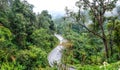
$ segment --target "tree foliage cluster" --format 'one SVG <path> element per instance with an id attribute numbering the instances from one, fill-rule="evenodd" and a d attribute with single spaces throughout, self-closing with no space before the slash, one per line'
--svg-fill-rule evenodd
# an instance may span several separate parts
<path id="1" fill-rule="evenodd" d="M 22 0 L 24 1 L 18 0 L 0 0 L 0 55 L 0 69 L 3 70 L 33 70 L 37 69 L 38 70 L 42 68 L 44 68 L 48 66 L 47 58 L 48 52 L 50 52 L 54 47 L 57 43 L 58 41 L 53 35 L 55 28 L 54 23 L 51 16 L 48 12 L 49 11 L 45 10 L 40 13 L 36 14 L 33 11 L 33 7 L 35 7 L 27 2 L 28 1 Z"/>

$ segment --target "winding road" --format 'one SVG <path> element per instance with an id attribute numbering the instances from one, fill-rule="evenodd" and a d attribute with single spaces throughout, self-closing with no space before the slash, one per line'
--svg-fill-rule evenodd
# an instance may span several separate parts
<path id="1" fill-rule="evenodd" d="M 65 48 L 65 47 L 61 45 L 64 41 L 64 43 L 68 41 L 62 37 L 62 36 L 58 34 L 54 34 L 59 40 L 60 41 L 59 45 L 50 52 L 48 56 L 49 65 L 52 67 L 54 66 L 54 63 L 61 64 L 62 64 L 62 67 L 65 67 L 65 65 L 61 63 L 62 54 L 62 50 L 66 49 Z M 67 70 L 76 70 L 74 68 L 70 67 L 68 67 Z M 59 67 L 58 70 L 61 70 Z"/>

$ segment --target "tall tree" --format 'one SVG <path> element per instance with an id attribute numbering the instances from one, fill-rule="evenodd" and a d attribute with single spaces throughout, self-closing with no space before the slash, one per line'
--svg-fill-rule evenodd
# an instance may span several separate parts
<path id="1" fill-rule="evenodd" d="M 91 33 L 97 36 L 102 39 L 104 45 L 105 51 L 105 57 L 108 58 L 109 58 L 109 53 L 108 42 L 105 32 L 105 24 L 106 26 L 105 20 L 106 22 L 105 15 L 104 17 L 105 12 L 110 11 L 114 8 L 117 1 L 118 0 L 91 0 L 93 1 L 89 0 L 80 0 L 76 2 L 76 6 L 79 8 L 78 13 L 74 15 L 74 13 L 71 13 L 76 17 L 74 17 L 76 22 L 78 23 L 87 30 Z M 92 21 L 95 29 L 93 30 L 88 28 L 88 26 L 86 26 L 85 22 L 85 18 L 82 12 L 80 11 L 89 11 L 90 18 Z M 98 31 L 94 30 L 97 29 L 96 28 L 100 30 Z"/>
<path id="2" fill-rule="evenodd" d="M 8 19 L 10 26 L 9 27 L 12 32 L 15 36 L 14 35 L 15 39 L 15 43 L 19 45 L 20 46 L 26 47 L 25 46 L 25 41 L 29 41 L 29 43 L 31 39 L 29 38 L 28 38 L 32 33 L 32 32 L 35 27 L 36 17 L 34 13 L 33 12 L 33 6 L 30 4 L 29 4 L 25 1 L 16 0 L 14 1 L 13 2 L 10 9 L 11 9 L 8 13 L 7 17 L 8 15 Z"/>
<path id="3" fill-rule="evenodd" d="M 52 19 L 52 17 L 48 12 L 47 10 L 43 10 L 40 15 L 39 13 L 38 16 L 38 28 L 42 28 L 49 29 L 54 31 L 55 29 L 54 23 Z"/>

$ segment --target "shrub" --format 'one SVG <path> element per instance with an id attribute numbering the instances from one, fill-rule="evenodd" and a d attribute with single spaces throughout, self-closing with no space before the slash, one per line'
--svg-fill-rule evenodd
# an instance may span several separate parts
<path id="1" fill-rule="evenodd" d="M 37 67 L 45 67 L 47 64 L 47 55 L 45 51 L 41 50 L 42 49 L 35 46 L 29 46 L 29 49 L 23 50 L 21 50 L 18 52 L 16 58 L 17 56 L 17 60 L 21 65 L 25 66 L 25 69 L 29 70 L 33 69 Z"/>
<path id="2" fill-rule="evenodd" d="M 55 48 L 55 46 L 58 42 L 57 38 L 54 36 L 50 34 L 49 35 L 49 31 L 45 29 L 41 28 L 42 29 L 38 29 L 33 32 L 31 36 L 31 37 L 33 40 L 33 44 L 41 48 L 47 52 L 51 52 L 50 51 L 54 46 Z M 46 51 L 46 49 L 47 49 L 47 50 Z"/>

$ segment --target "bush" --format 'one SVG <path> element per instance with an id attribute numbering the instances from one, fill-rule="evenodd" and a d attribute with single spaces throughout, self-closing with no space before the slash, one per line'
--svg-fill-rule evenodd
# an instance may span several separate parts
<path id="1" fill-rule="evenodd" d="M 5 62 L 7 63 L 2 63 L 2 65 L 0 67 L 1 67 L 0 70 L 24 70 L 26 68 L 24 66 L 20 65 L 21 64 L 14 62 L 16 63 L 10 62 Z"/>
<path id="2" fill-rule="evenodd" d="M 47 52 L 50 52 L 52 48 L 56 47 L 55 46 L 58 42 L 57 38 L 54 36 L 50 34 L 49 35 L 49 31 L 45 29 L 42 28 L 40 29 L 35 30 L 31 36 L 31 37 L 33 40 L 33 44 L 41 48 Z M 46 49 L 47 49 L 47 50 L 46 51 Z"/>
<path id="3" fill-rule="evenodd" d="M 5 26 L 0 26 L 0 42 L 9 41 L 13 40 L 12 39 L 12 35 L 11 31 L 7 28 L 3 27 Z"/>
<path id="4" fill-rule="evenodd" d="M 45 51 L 41 50 L 42 49 L 35 46 L 29 46 L 29 49 L 23 50 L 21 50 L 17 52 L 17 57 L 16 55 L 17 59 L 17 63 L 18 61 L 21 65 L 25 66 L 25 69 L 29 70 L 33 69 L 37 67 L 46 67 L 47 64 L 48 66 L 47 61 L 47 55 Z"/>

